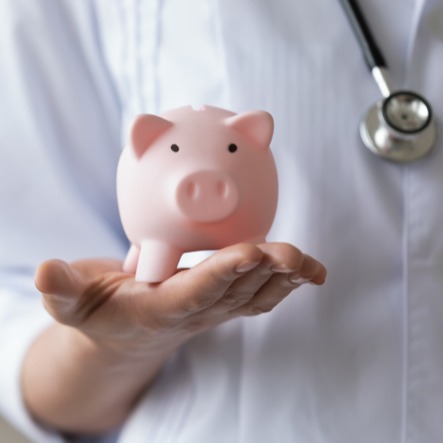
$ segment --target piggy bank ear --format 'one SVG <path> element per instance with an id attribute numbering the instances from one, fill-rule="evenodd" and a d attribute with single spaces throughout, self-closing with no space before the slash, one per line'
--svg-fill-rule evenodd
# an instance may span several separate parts
<path id="1" fill-rule="evenodd" d="M 274 122 L 272 116 L 268 112 L 262 111 L 252 111 L 233 116 L 226 119 L 226 124 L 244 134 L 258 144 L 261 148 L 268 148 L 272 139 L 274 128 Z"/>
<path id="2" fill-rule="evenodd" d="M 172 122 L 155 115 L 147 114 L 143 114 L 136 118 L 132 126 L 130 133 L 130 143 L 137 157 L 140 158 L 154 140 L 166 131 L 172 126 Z"/>

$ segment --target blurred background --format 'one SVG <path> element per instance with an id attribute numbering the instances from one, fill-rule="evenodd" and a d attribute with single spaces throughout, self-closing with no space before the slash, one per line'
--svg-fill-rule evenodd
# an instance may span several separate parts
<path id="1" fill-rule="evenodd" d="M 3 443 L 30 443 L 30 441 L 26 439 L 22 436 L 16 431 L 0 417 L 0 442 Z"/>

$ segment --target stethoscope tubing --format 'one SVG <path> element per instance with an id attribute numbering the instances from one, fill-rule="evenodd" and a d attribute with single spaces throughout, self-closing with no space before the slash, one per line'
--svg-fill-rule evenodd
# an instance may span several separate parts
<path id="1" fill-rule="evenodd" d="M 362 51 L 366 64 L 371 73 L 374 68 L 386 68 L 388 67 L 384 56 L 376 42 L 372 32 L 359 6 L 355 0 L 339 0 L 346 14 Z"/>
<path id="2" fill-rule="evenodd" d="M 390 84 L 386 60 L 372 33 L 363 13 L 356 0 L 339 0 L 358 42 L 366 64 L 376 83 L 384 99 L 371 107 L 360 124 L 360 135 L 365 146 L 376 155 L 397 163 L 403 163 L 415 161 L 427 155 L 434 147 L 437 133 L 432 108 L 428 101 L 416 92 L 406 90 L 394 91 Z"/>

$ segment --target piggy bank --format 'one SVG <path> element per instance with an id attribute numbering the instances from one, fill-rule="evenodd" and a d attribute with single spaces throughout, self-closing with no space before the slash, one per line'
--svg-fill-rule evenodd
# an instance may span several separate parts
<path id="1" fill-rule="evenodd" d="M 130 129 L 129 140 L 120 157 L 117 174 L 117 197 L 123 227 L 132 245 L 123 266 L 124 271 L 134 273 L 137 281 L 154 283 L 163 281 L 175 273 L 181 256 L 185 252 L 201 250 L 214 250 L 239 242 L 263 243 L 275 216 L 277 204 L 278 184 L 275 163 L 269 146 L 273 133 L 273 117 L 265 111 L 255 111 L 238 114 L 211 106 L 204 106 L 198 109 L 186 107 L 169 111 L 159 116 L 146 114 L 138 116 Z"/>

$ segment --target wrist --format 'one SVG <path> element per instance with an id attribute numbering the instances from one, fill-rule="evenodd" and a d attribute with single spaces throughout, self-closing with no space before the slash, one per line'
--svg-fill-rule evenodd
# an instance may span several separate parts
<path id="1" fill-rule="evenodd" d="M 140 393 L 146 390 L 153 381 L 170 354 L 162 353 L 144 353 L 124 352 L 121 342 L 116 347 L 113 343 L 103 340 L 98 340 L 72 327 L 54 323 L 35 341 L 28 353 L 23 366 L 22 384 L 25 403 L 34 417 L 45 425 L 69 432 L 91 433 L 106 431 L 119 425 L 131 410 Z"/>
<path id="2" fill-rule="evenodd" d="M 141 372 L 145 374 L 156 371 L 161 367 L 171 354 L 175 352 L 177 346 L 165 345 L 161 345 L 156 342 L 140 343 L 136 340 L 108 338 L 100 337 L 86 333 L 73 327 L 57 324 L 53 328 L 57 328 L 60 339 L 60 346 L 64 349 L 69 350 L 70 359 L 90 365 L 100 367 L 103 371 L 115 373 L 117 371 L 128 373 L 128 371 L 134 372 L 139 368 Z"/>

